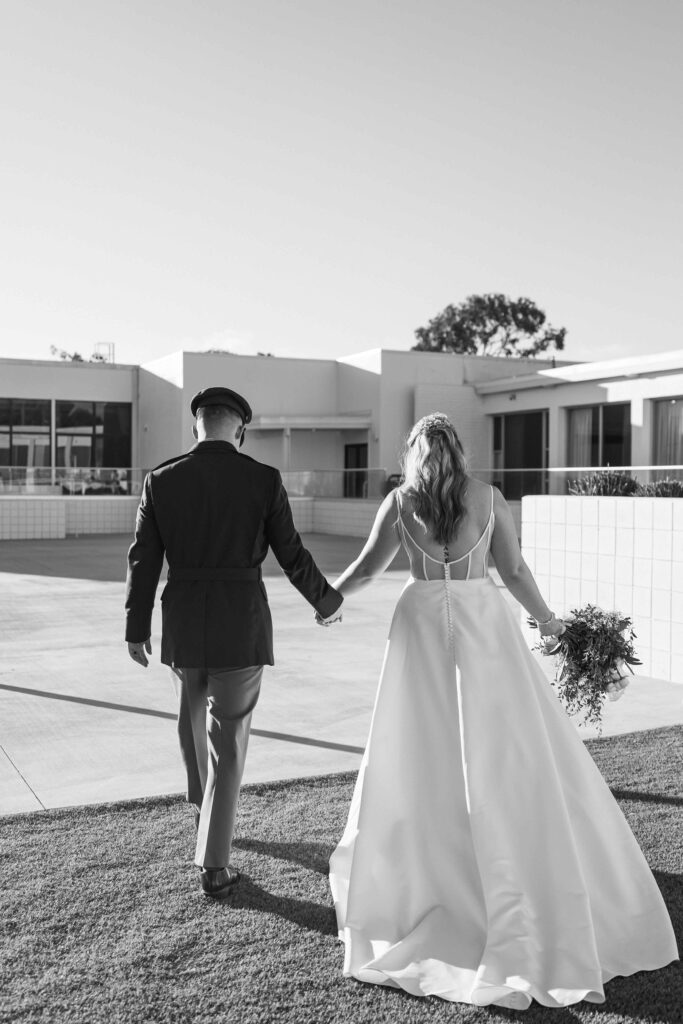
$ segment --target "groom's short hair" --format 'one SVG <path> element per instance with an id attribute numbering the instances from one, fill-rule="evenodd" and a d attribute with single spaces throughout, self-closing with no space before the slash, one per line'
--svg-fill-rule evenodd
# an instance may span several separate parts
<path id="1" fill-rule="evenodd" d="M 252 418 L 252 410 L 246 399 L 236 392 L 224 387 L 213 387 L 202 390 L 193 396 L 191 403 L 191 413 L 196 417 L 200 409 L 211 407 L 226 407 L 236 412 L 245 425 L 250 423 Z"/>
<path id="2" fill-rule="evenodd" d="M 239 412 L 232 407 L 219 405 L 208 405 L 199 407 L 196 416 L 197 420 L 201 420 L 206 425 L 212 424 L 214 425 L 230 421 L 236 424 L 242 426 L 243 420 Z"/>

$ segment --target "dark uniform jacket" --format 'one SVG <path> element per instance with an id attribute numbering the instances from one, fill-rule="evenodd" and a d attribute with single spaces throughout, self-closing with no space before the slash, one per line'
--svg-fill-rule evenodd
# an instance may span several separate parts
<path id="1" fill-rule="evenodd" d="M 217 439 L 200 442 L 188 452 L 161 465 L 146 476 L 136 523 L 135 539 L 129 551 L 126 593 L 126 641 L 142 642 L 150 636 L 153 604 L 165 553 L 170 571 L 162 596 L 162 662 L 179 667 L 236 668 L 273 663 L 272 622 L 260 567 L 270 546 L 290 581 L 324 618 L 334 613 L 343 600 L 321 574 L 294 527 L 290 506 L 279 472 L 238 452 L 232 444 Z"/>

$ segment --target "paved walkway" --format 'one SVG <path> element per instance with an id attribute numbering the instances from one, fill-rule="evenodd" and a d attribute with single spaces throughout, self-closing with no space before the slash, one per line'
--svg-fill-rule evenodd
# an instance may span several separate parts
<path id="1" fill-rule="evenodd" d="M 113 536 L 47 541 L 0 541 L 0 814 L 183 791 L 183 775 L 175 734 L 175 699 L 170 674 L 158 661 L 160 620 L 155 609 L 152 665 L 144 671 L 129 659 L 122 637 L 123 578 L 128 537 Z M 275 627 L 276 668 L 266 670 L 260 702 L 255 713 L 245 779 L 246 783 L 356 769 L 365 743 L 391 614 L 407 575 L 402 558 L 379 580 L 348 603 L 342 626 L 323 630 L 314 625 L 312 611 L 270 559 L 265 566 Z M 605 736 L 683 722 L 683 685 L 635 677 L 623 700 L 605 707 Z M 325 572 L 332 577 L 358 553 L 360 540 L 310 535 L 304 539 Z M 546 672 L 552 671 L 549 659 L 540 659 Z"/>

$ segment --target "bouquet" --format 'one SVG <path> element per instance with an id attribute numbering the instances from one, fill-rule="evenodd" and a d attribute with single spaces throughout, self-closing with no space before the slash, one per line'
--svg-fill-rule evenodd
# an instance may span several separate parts
<path id="1" fill-rule="evenodd" d="M 633 673 L 631 666 L 641 664 L 634 649 L 633 641 L 636 636 L 630 619 L 614 611 L 608 613 L 590 603 L 581 608 L 572 610 L 566 622 L 566 630 L 561 636 L 547 638 L 549 642 L 540 641 L 533 647 L 548 656 L 558 656 L 554 685 L 569 715 L 583 714 L 583 723 L 597 725 L 600 733 L 602 726 L 602 710 L 605 699 L 616 700 L 621 697 L 629 681 L 626 677 L 626 671 Z M 528 619 L 530 626 L 537 628 L 536 620 Z"/>

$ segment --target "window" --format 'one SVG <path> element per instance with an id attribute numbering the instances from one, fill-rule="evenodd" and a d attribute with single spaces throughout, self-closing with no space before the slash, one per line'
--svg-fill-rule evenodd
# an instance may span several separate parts
<path id="1" fill-rule="evenodd" d="M 579 407 L 568 409 L 568 442 L 567 465 L 579 467 L 629 466 L 631 459 L 630 403 L 611 403 L 607 404 Z"/>
<path id="2" fill-rule="evenodd" d="M 683 465 L 683 396 L 654 401 L 654 465 Z"/>
<path id="3" fill-rule="evenodd" d="M 31 468 L 49 468 L 51 464 L 50 421 L 50 400 L 43 400 L 2 398 L 0 402 L 0 466 Z"/>
<path id="4" fill-rule="evenodd" d="M 494 484 L 498 486 L 507 500 L 520 500 L 524 494 L 538 494 L 547 492 L 547 476 L 545 472 L 548 462 L 548 410 L 539 411 L 494 415 L 493 432 L 493 447 Z"/>
<path id="5" fill-rule="evenodd" d="M 344 497 L 351 498 L 362 498 L 367 497 L 367 486 L 368 476 L 367 472 L 368 460 L 368 443 L 363 443 L 345 444 L 345 455 L 344 460 L 345 464 L 344 483 Z"/>
<path id="6" fill-rule="evenodd" d="M 60 467 L 77 468 L 129 468 L 131 464 L 131 426 L 132 416 L 130 403 L 57 401 L 56 441 L 57 449 L 56 465 Z"/>

